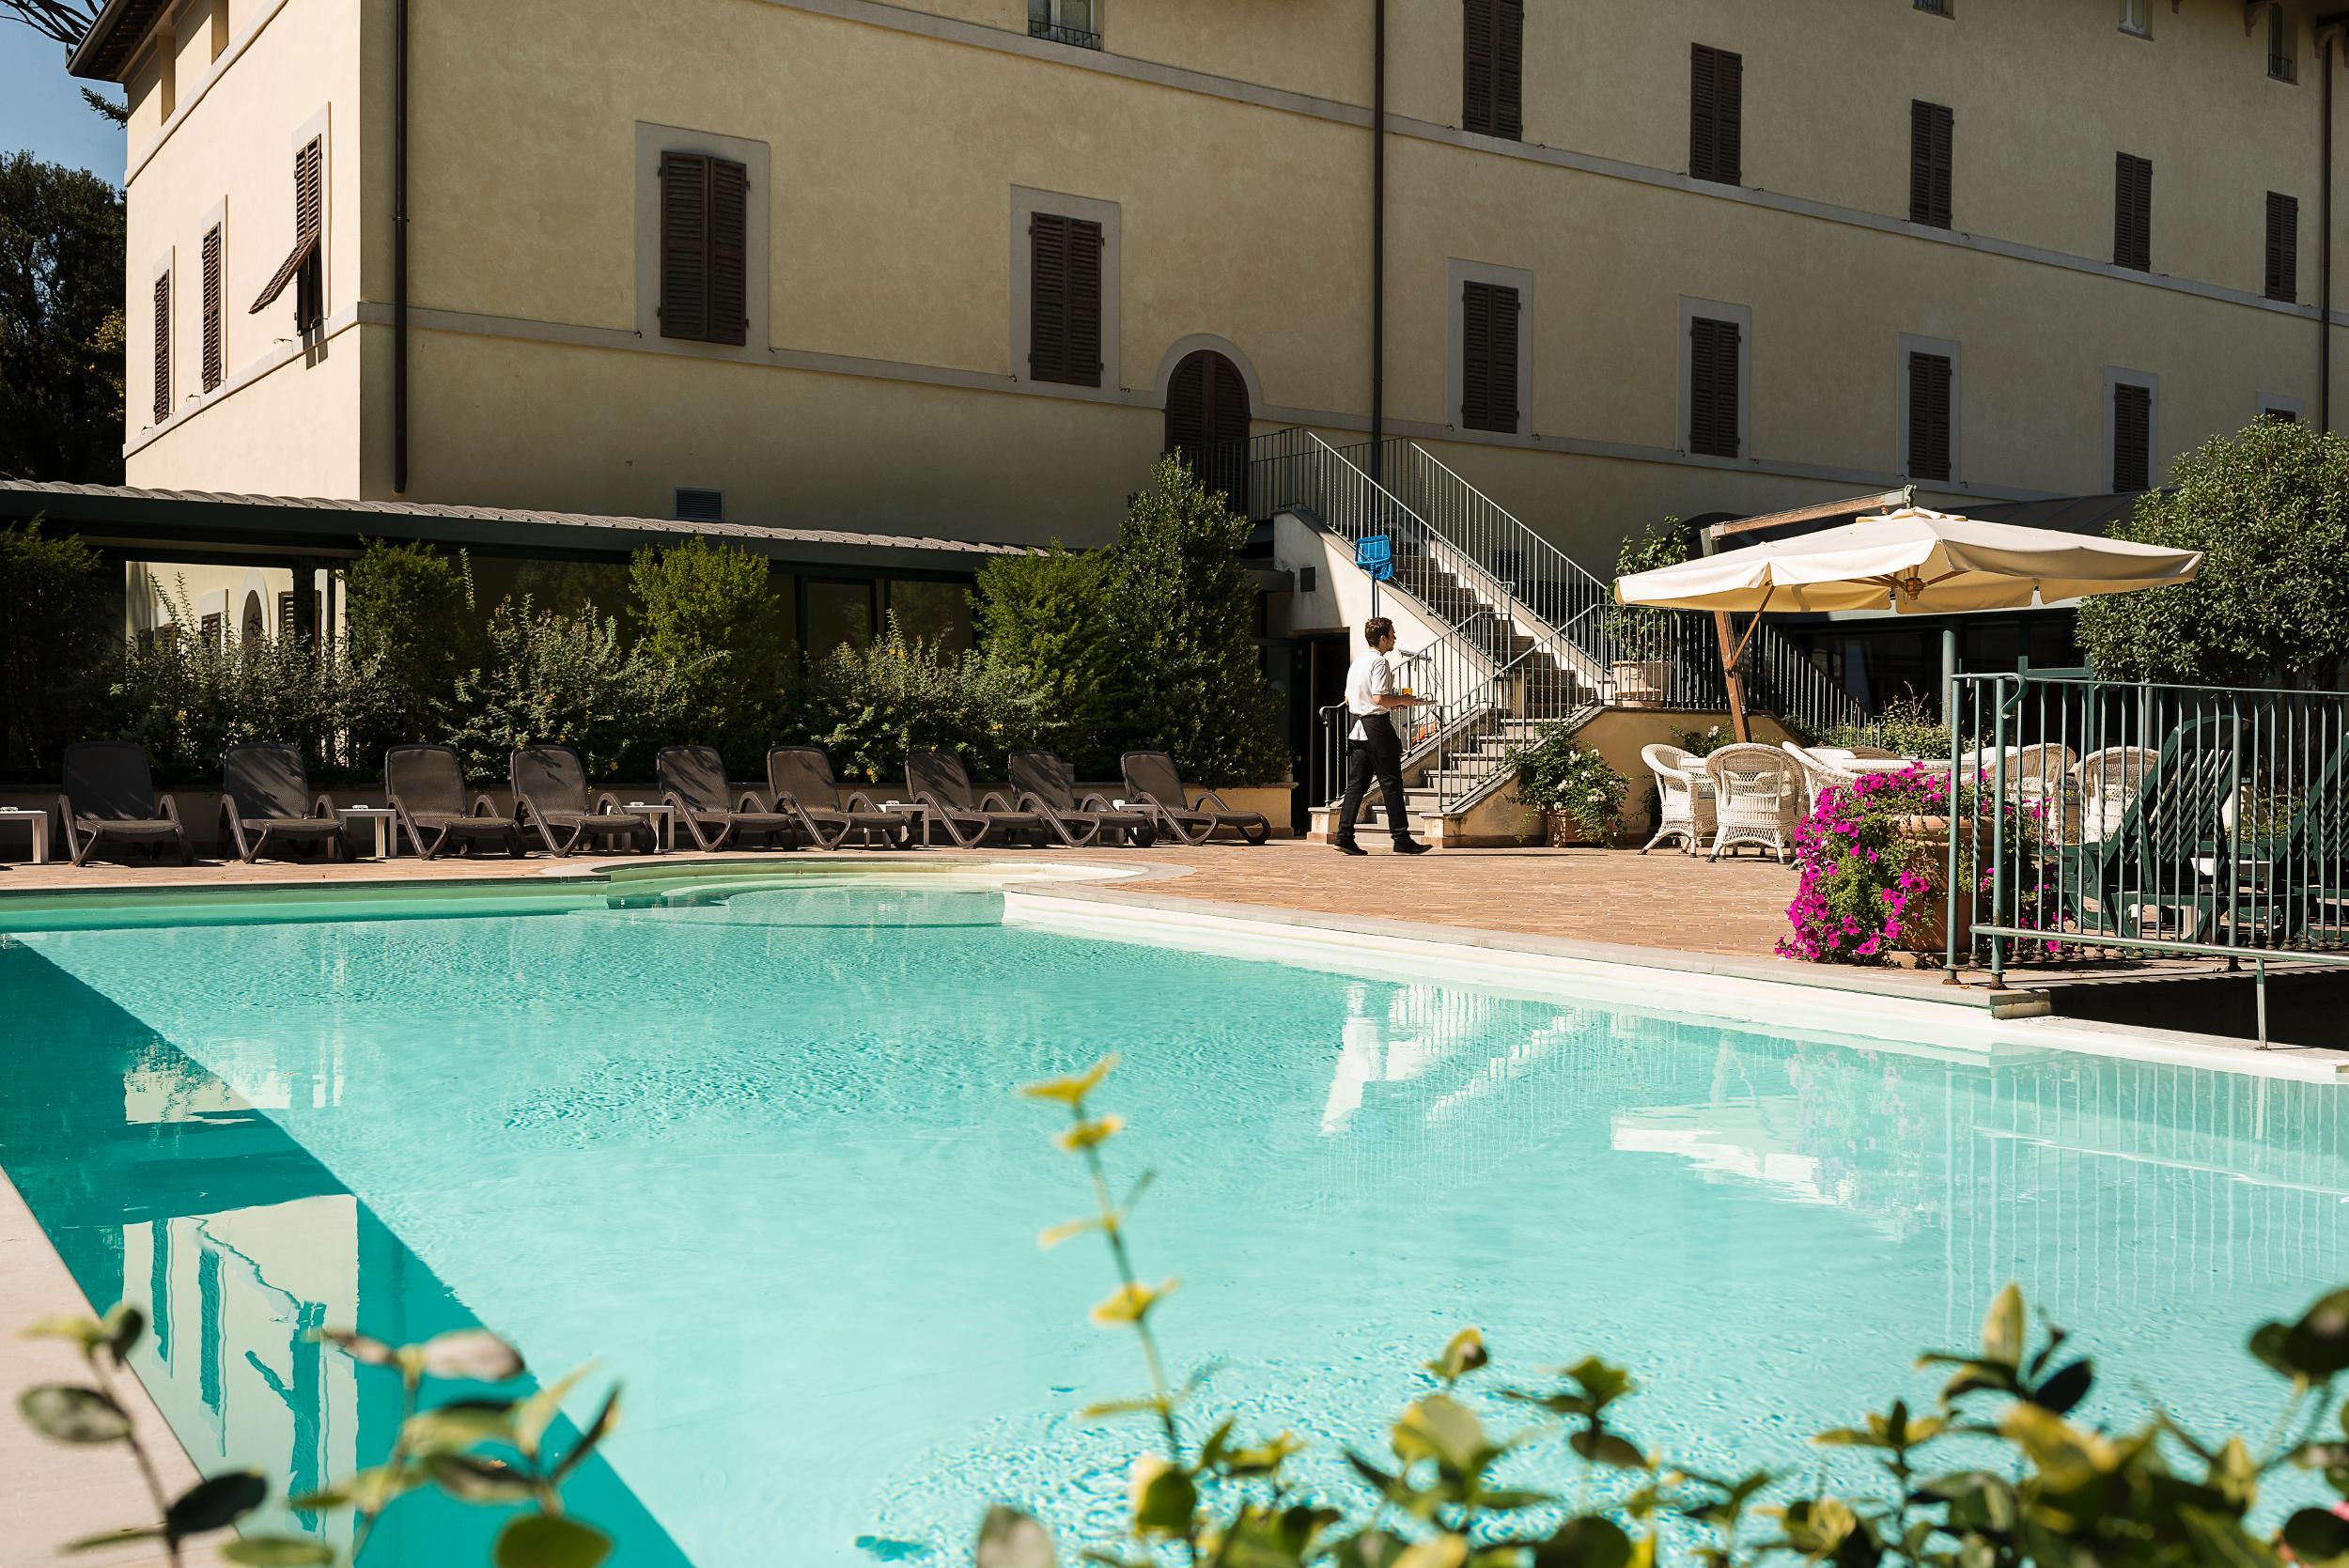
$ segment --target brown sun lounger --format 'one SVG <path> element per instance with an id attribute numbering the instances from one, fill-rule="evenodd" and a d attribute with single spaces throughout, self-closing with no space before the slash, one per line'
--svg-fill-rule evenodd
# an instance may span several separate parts
<path id="1" fill-rule="evenodd" d="M 992 786 L 983 796 L 977 794 L 959 757 L 937 749 L 918 749 L 909 753 L 907 763 L 908 791 L 915 801 L 930 808 L 931 817 L 941 825 L 957 847 L 976 846 L 992 835 L 1000 837 L 1019 833 L 1034 833 L 1042 843 L 1042 833 L 1057 826 L 1034 811 L 1019 809 L 1007 789 Z M 1072 839 L 1065 828 L 1059 831 L 1064 843 L 1090 843 L 1091 833 Z"/>
<path id="2" fill-rule="evenodd" d="M 733 799 L 719 752 L 707 746 L 678 746 L 661 749 L 655 763 L 662 798 L 697 847 L 708 852 L 722 849 L 746 836 L 758 835 L 769 847 L 793 847 L 801 829 L 790 815 L 769 810 L 754 791 L 745 790 Z"/>
<path id="3" fill-rule="evenodd" d="M 1250 845 L 1262 845 L 1269 839 L 1271 830 L 1269 820 L 1260 813 L 1237 811 L 1213 791 L 1204 791 L 1193 800 L 1187 797 L 1172 757 L 1163 752 L 1128 752 L 1121 760 L 1129 802 L 1152 816 L 1154 821 L 1187 845 L 1204 844 L 1220 829 L 1230 828 Z"/>
<path id="4" fill-rule="evenodd" d="M 414 852 L 422 859 L 435 859 L 453 844 L 468 853 L 474 845 L 493 842 L 518 859 L 524 853 L 517 820 L 500 812 L 486 794 L 474 793 L 469 802 L 460 759 L 454 750 L 445 746 L 413 744 L 392 747 L 385 753 L 384 774 L 388 804 L 395 814 L 396 828 L 406 832 Z"/>
<path id="5" fill-rule="evenodd" d="M 563 858 L 588 842 L 596 848 L 614 847 L 614 841 L 644 836 L 651 852 L 659 852 L 659 837 L 649 818 L 625 811 L 614 794 L 604 792 L 591 801 L 583 765 L 574 749 L 557 744 L 517 748 L 509 757 L 509 778 L 515 800 L 515 819 L 525 835 L 535 827 L 550 853 Z"/>
<path id="6" fill-rule="evenodd" d="M 1035 811 L 1058 831 L 1066 843 L 1079 842 L 1069 836 L 1072 831 L 1082 830 L 1084 842 L 1101 842 L 1104 836 L 1145 848 L 1156 841 L 1156 826 L 1145 813 L 1117 809 L 1097 791 L 1078 800 L 1067 763 L 1053 753 L 1040 751 L 1017 751 L 1010 753 L 1006 774 L 1021 807 Z"/>
<path id="7" fill-rule="evenodd" d="M 59 815 L 72 864 L 82 867 L 101 843 L 110 840 L 141 845 L 176 845 L 182 864 L 194 863 L 193 848 L 170 797 L 157 793 L 144 749 L 131 741 L 87 741 L 70 744 L 64 751 Z"/>
<path id="8" fill-rule="evenodd" d="M 330 796 L 311 793 L 301 753 L 292 746 L 276 743 L 248 743 L 228 746 L 223 753 L 222 821 L 241 861 L 252 862 L 266 853 L 283 853 L 272 841 L 324 848 L 331 858 L 347 858 L 343 820 L 336 815 Z"/>
<path id="9" fill-rule="evenodd" d="M 803 833 L 820 849 L 836 850 L 854 833 L 865 846 L 912 847 L 917 821 L 912 814 L 883 812 L 864 790 L 841 791 L 827 756 L 818 747 L 785 746 L 770 749 L 766 764 L 773 808 L 795 818 Z"/>

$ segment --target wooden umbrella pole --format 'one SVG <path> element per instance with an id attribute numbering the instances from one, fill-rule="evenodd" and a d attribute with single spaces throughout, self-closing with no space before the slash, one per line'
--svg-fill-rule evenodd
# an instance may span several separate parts
<path id="1" fill-rule="evenodd" d="M 1750 736 L 1741 675 L 1738 672 L 1738 656 L 1742 644 L 1734 637 L 1729 612 L 1715 611 L 1713 616 L 1719 652 L 1722 660 L 1725 685 L 1735 740 L 1740 743 L 1750 743 Z"/>

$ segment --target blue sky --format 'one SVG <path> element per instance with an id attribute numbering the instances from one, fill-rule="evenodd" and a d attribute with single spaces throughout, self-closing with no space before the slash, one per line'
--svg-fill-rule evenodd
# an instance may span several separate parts
<path id="1" fill-rule="evenodd" d="M 124 133 L 86 106 L 78 92 L 79 83 L 65 74 L 63 48 L 12 19 L 0 19 L 0 155 L 26 149 L 44 160 L 90 169 L 119 184 L 125 165 Z M 106 85 L 101 89 L 118 101 L 120 89 Z"/>

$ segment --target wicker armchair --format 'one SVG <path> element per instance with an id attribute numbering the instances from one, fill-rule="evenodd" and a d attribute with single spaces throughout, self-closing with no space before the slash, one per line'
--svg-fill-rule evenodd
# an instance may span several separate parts
<path id="1" fill-rule="evenodd" d="M 2114 746 L 2089 753 L 2072 769 L 2078 782 L 2080 798 L 2077 836 L 2081 843 L 2097 843 L 2108 837 L 2116 828 L 2142 788 L 2146 777 L 2157 762 L 2159 753 L 2150 747 Z"/>
<path id="2" fill-rule="evenodd" d="M 1658 801 L 1657 832 L 1641 849 L 1642 854 L 1669 839 L 1678 839 L 1683 853 L 1697 854 L 1715 827 L 1715 809 L 1712 782 L 1700 757 L 1675 747 L 1658 743 L 1642 747 L 1641 757 L 1655 777 Z"/>
<path id="3" fill-rule="evenodd" d="M 1782 862 L 1791 858 L 1793 837 L 1803 815 L 1805 791 L 1802 771 L 1795 760 L 1779 748 L 1757 744 L 1734 744 L 1715 752 L 1705 759 L 1706 769 L 1713 782 L 1716 799 L 1717 825 L 1709 857 L 1716 860 L 1726 850 L 1747 843 L 1773 851 Z"/>
<path id="4" fill-rule="evenodd" d="M 1849 785 L 1857 782 L 1855 773 L 1837 766 L 1834 753 L 1804 748 L 1789 740 L 1781 747 L 1801 769 L 1803 780 L 1802 811 L 1806 817 L 1815 809 L 1820 795 L 1826 788 Z"/>

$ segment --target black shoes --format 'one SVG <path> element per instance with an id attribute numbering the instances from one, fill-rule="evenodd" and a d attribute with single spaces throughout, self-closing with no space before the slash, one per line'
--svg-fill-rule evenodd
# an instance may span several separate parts
<path id="1" fill-rule="evenodd" d="M 1368 853 L 1357 843 L 1351 840 L 1334 840 L 1330 842 L 1340 853 L 1351 856 L 1364 856 Z"/>
<path id="2" fill-rule="evenodd" d="M 1429 852 L 1433 846 L 1415 840 L 1405 840 L 1397 843 L 1394 847 L 1394 853 L 1401 855 L 1418 855 Z"/>

